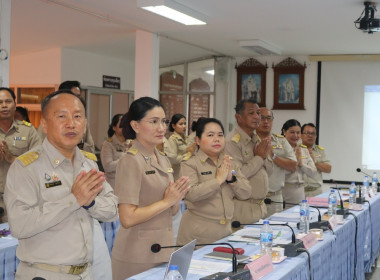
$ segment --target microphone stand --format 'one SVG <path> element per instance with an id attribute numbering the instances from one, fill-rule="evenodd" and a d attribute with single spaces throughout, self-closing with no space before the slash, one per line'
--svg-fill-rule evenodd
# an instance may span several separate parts
<path id="1" fill-rule="evenodd" d="M 356 171 L 363 174 L 367 176 L 373 180 L 373 177 L 360 169 L 361 168 L 357 168 Z M 378 182 L 377 185 L 377 192 L 380 192 L 380 182 Z M 356 202 L 356 203 L 360 204 L 364 204 L 364 200 L 362 203 Z M 361 196 L 360 197 L 361 199 Z"/>
<path id="2" fill-rule="evenodd" d="M 223 242 L 219 243 L 201 244 L 197 244 L 194 246 L 199 246 L 220 245 L 224 245 L 229 246 L 232 250 L 232 272 L 219 272 L 199 279 L 206 280 L 222 280 L 228 278 L 231 280 L 250 280 L 250 271 L 245 269 L 238 271 L 237 268 L 237 262 L 236 251 L 234 247 L 229 243 Z M 151 251 L 154 253 L 158 253 L 161 249 L 172 248 L 177 248 L 184 247 L 180 245 L 166 246 L 162 247 L 160 244 L 156 243 L 151 246 Z"/>
<path id="3" fill-rule="evenodd" d="M 318 221 L 310 223 L 309 225 L 309 229 L 315 229 L 313 228 L 323 229 L 324 231 L 329 229 L 329 222 L 327 221 L 322 221 L 320 211 L 318 207 L 312 206 L 309 205 L 309 207 L 316 209 L 317 209 L 318 213 Z M 284 209 L 286 204 L 291 205 L 292 205 L 296 206 L 300 204 L 286 203 L 285 201 L 281 202 L 274 201 L 269 198 L 266 198 L 264 201 L 265 204 L 277 203 L 281 203 L 284 205 Z M 299 230 L 299 223 L 297 223 L 297 227 Z M 319 207 L 322 208 L 324 207 Z"/>
<path id="4" fill-rule="evenodd" d="M 284 255 L 288 256 L 289 257 L 294 257 L 298 256 L 301 252 L 296 250 L 300 248 L 304 248 L 304 245 L 302 240 L 300 240 L 296 239 L 294 230 L 293 229 L 288 223 L 283 223 L 273 224 L 272 222 L 271 226 L 286 226 L 291 229 L 292 233 L 292 242 L 288 244 L 278 245 L 286 250 L 284 250 Z M 264 225 L 261 223 L 246 224 L 242 224 L 238 221 L 235 221 L 231 224 L 233 228 L 238 228 L 242 225 Z"/>
<path id="5" fill-rule="evenodd" d="M 349 212 L 347 208 L 344 208 L 343 200 L 342 199 L 339 189 L 337 185 L 333 179 L 330 180 L 332 181 L 330 182 L 335 183 L 336 187 L 330 187 L 333 189 L 337 190 L 340 200 L 341 209 L 337 209 L 336 214 L 338 215 L 342 215 L 344 219 L 347 217 Z"/>

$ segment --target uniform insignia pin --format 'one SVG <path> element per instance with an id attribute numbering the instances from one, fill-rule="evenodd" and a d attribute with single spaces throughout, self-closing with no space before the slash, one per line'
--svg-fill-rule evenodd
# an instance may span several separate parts
<path id="1" fill-rule="evenodd" d="M 51 176 L 46 173 L 45 174 L 45 178 L 48 182 L 49 181 L 51 180 Z"/>

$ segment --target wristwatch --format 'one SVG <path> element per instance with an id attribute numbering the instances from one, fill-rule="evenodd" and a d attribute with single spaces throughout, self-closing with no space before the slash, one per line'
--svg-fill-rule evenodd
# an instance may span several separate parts
<path id="1" fill-rule="evenodd" d="M 233 175 L 231 180 L 226 180 L 226 183 L 231 184 L 237 181 L 237 179 L 235 175 Z"/>
<path id="2" fill-rule="evenodd" d="M 277 154 L 274 154 L 272 157 L 272 161 L 273 161 L 277 158 Z"/>

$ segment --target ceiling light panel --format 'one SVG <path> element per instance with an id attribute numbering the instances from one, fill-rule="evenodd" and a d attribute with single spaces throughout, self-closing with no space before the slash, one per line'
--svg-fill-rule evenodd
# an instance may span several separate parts
<path id="1" fill-rule="evenodd" d="M 206 17 L 200 13 L 192 9 L 177 2 L 170 0 L 138 0 L 137 3 L 138 7 L 159 15 L 181 23 L 185 25 L 202 25 L 206 24 Z"/>

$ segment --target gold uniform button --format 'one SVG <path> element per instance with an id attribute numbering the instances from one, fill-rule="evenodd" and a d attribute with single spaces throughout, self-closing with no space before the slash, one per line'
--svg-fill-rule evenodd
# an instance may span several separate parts
<path id="1" fill-rule="evenodd" d="M 54 162 L 54 164 L 58 165 L 60 161 L 57 159 L 55 159 Z"/>
<path id="2" fill-rule="evenodd" d="M 222 219 L 221 221 L 220 219 L 220 224 L 224 225 L 228 222 L 224 219 Z"/>

